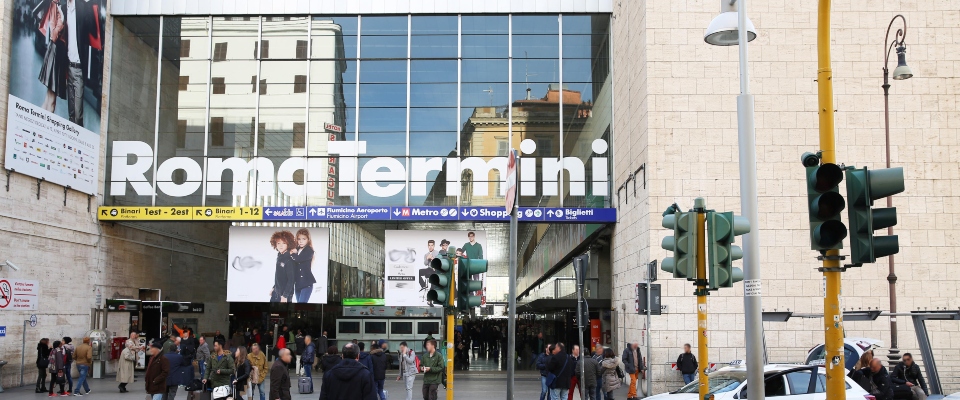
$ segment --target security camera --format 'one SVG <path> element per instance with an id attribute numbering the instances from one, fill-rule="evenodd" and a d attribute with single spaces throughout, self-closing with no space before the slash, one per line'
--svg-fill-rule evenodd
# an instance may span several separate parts
<path id="1" fill-rule="evenodd" d="M 801 157 L 802 164 L 806 167 L 814 167 L 820 165 L 820 159 L 819 155 L 809 152 L 805 152 Z"/>
<path id="2" fill-rule="evenodd" d="M 20 271 L 20 268 L 8 260 L 5 260 L 5 265 L 11 268 L 16 271 Z"/>

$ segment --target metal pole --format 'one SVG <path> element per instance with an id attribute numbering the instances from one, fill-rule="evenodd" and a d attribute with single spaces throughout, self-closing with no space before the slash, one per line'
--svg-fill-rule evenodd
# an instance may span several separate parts
<path id="1" fill-rule="evenodd" d="M 29 321 L 25 319 L 23 323 L 22 338 L 21 357 L 20 380 L 20 387 L 24 386 L 24 378 L 25 356 L 25 351 L 26 331 L 27 325 Z"/>
<path id="2" fill-rule="evenodd" d="M 737 0 L 739 25 L 742 29 L 738 29 L 739 43 L 740 94 L 737 99 L 741 214 L 750 221 L 750 231 L 743 236 L 744 307 L 747 376 L 748 381 L 760 382 L 764 381 L 763 368 L 765 361 L 763 344 L 764 338 L 762 318 L 761 277 L 759 262 L 759 230 L 756 152 L 756 140 L 754 120 L 754 99 L 749 89 L 748 52 L 748 42 L 746 26 L 746 0 Z M 764 399 L 765 394 L 762 385 L 749 385 L 747 389 L 749 399 Z M 747 286 L 753 287 L 749 292 Z"/>
<path id="3" fill-rule="evenodd" d="M 454 262 L 452 269 L 451 278 L 448 295 L 448 307 L 446 307 L 446 368 L 445 370 L 447 378 L 446 393 L 446 400 L 453 400 L 454 396 L 454 342 L 453 344 L 456 307 L 455 306 L 455 292 L 458 267 L 458 257 L 453 257 Z"/>
<path id="4" fill-rule="evenodd" d="M 517 261 L 518 223 L 518 214 L 517 200 L 519 196 L 515 196 L 514 205 L 512 209 L 509 232 L 509 248 L 508 289 L 508 309 L 507 356 L 510 362 L 507 363 L 507 379 L 506 400 L 514 400 L 515 373 L 515 362 L 516 356 L 515 352 L 516 330 L 516 311 Z"/>
<path id="5" fill-rule="evenodd" d="M 845 397 L 845 368 L 843 348 L 843 317 L 840 308 L 841 278 L 841 270 L 839 250 L 827 250 L 822 258 L 822 271 L 825 282 L 824 313 L 826 377 L 826 393 L 828 399 L 839 399 Z M 818 69 L 817 76 L 818 88 L 819 136 L 822 163 L 836 163 L 833 92 L 830 50 L 830 20 L 831 0 L 819 0 L 818 15 Z"/>
<path id="6" fill-rule="evenodd" d="M 697 220 L 696 283 L 698 331 L 698 356 L 700 368 L 698 369 L 699 385 L 699 399 L 706 399 L 709 390 L 708 379 L 706 372 L 709 366 L 707 327 L 707 279 L 705 246 L 706 240 L 705 236 L 706 208 L 704 199 L 697 197 L 695 201 L 694 210 L 697 214 Z"/>
<path id="7" fill-rule="evenodd" d="M 584 270 L 583 259 L 577 256 L 574 260 L 574 264 L 577 283 L 577 323 L 579 339 L 578 341 L 581 352 L 581 360 L 585 355 L 586 346 L 584 346 L 583 331 L 583 317 L 584 313 L 583 306 L 583 284 Z M 584 379 L 585 375 L 584 369 L 586 364 L 580 362 L 580 375 L 579 380 L 581 399 L 586 399 L 585 383 Z M 573 390 L 572 386 L 569 390 Z"/>
<path id="8" fill-rule="evenodd" d="M 889 73 L 885 64 L 883 71 L 884 109 L 886 168 L 891 168 L 890 151 L 890 135 L 889 112 Z M 896 285 L 897 278 L 895 270 L 894 254 L 888 257 L 888 288 L 890 313 L 897 313 Z M 897 319 L 894 315 L 889 320 L 891 335 L 891 344 L 888 353 L 889 366 L 892 368 L 900 358 L 898 344 Z M 892 196 L 886 197 L 886 206 L 892 209 Z M 889 235 L 893 236 L 893 228 L 892 226 L 887 229 Z"/>
<path id="9" fill-rule="evenodd" d="M 651 333 L 652 311 L 652 285 L 651 274 L 652 268 L 648 263 L 647 280 L 647 308 L 646 312 L 647 320 L 646 349 L 647 361 L 646 365 L 652 365 L 651 359 Z M 646 390 L 644 393 L 645 397 L 652 396 L 652 369 L 648 368 L 646 374 L 647 381 Z"/>

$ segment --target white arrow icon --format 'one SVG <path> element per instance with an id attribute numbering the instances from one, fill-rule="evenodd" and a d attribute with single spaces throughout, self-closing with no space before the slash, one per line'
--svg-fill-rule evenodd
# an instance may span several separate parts
<path id="1" fill-rule="evenodd" d="M 272 215 L 272 210 L 267 210 L 266 209 L 265 214 L 269 216 L 270 215 Z"/>
<path id="2" fill-rule="evenodd" d="M 396 216 L 399 216 L 400 215 L 400 211 L 398 210 L 394 210 L 393 214 Z"/>
<path id="3" fill-rule="evenodd" d="M 309 210 L 309 214 L 312 216 L 315 216 L 316 214 L 316 209 L 312 208 Z"/>

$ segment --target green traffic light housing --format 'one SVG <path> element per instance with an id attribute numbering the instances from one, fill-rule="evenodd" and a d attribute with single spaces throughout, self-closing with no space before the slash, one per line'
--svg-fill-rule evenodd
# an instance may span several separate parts
<path id="1" fill-rule="evenodd" d="M 850 206 L 848 212 L 848 216 L 850 224 L 850 239 L 852 265 L 860 265 L 864 263 L 875 263 L 877 258 L 899 253 L 899 243 L 897 235 L 879 236 L 874 235 L 875 230 L 891 227 L 897 225 L 897 215 L 895 207 L 883 208 L 872 208 L 874 201 L 886 197 L 903 192 L 905 188 L 903 169 L 898 167 L 871 171 L 866 168 L 846 170 L 847 186 L 847 195 Z"/>
<path id="2" fill-rule="evenodd" d="M 673 252 L 673 256 L 665 258 L 661 263 L 661 270 L 672 273 L 674 278 L 685 278 L 692 281 L 696 279 L 697 226 L 697 217 L 695 212 L 678 212 L 665 215 L 662 220 L 662 227 L 673 230 L 675 235 L 664 237 L 660 246 L 664 249 Z"/>
<path id="3" fill-rule="evenodd" d="M 481 259 L 474 259 L 460 258 L 458 261 L 458 292 L 457 305 L 458 309 L 463 312 L 467 312 L 469 309 L 481 306 L 482 302 L 482 296 L 483 282 L 480 275 L 486 273 L 488 269 L 488 261 Z"/>
<path id="4" fill-rule="evenodd" d="M 841 219 L 840 214 L 845 207 L 845 202 L 837 187 L 844 178 L 843 170 L 836 164 L 826 163 L 818 166 L 809 166 L 805 168 L 806 172 L 809 217 L 810 225 L 811 246 L 813 250 L 823 251 L 842 248 L 842 242 L 847 234 L 847 230 Z"/>
<path id="5" fill-rule="evenodd" d="M 743 258 L 743 250 L 738 246 L 732 245 L 736 236 L 742 235 L 750 232 L 750 223 L 747 218 L 735 215 L 731 212 L 707 212 L 707 222 L 708 268 L 708 282 L 710 290 L 725 287 L 732 287 L 734 282 L 743 281 L 743 271 L 739 268 L 733 267 L 732 262 Z"/>
<path id="6" fill-rule="evenodd" d="M 454 262 L 452 258 L 447 256 L 440 256 L 435 258 L 431 261 L 430 266 L 435 272 L 428 277 L 428 281 L 431 285 L 426 297 L 429 302 L 436 303 L 446 306 L 451 295 L 452 267 Z M 448 251 L 448 254 L 455 254 L 455 249 L 451 247 Z"/>

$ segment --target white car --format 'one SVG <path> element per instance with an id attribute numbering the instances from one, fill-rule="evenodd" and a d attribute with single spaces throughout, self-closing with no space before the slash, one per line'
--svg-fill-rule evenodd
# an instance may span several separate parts
<path id="1" fill-rule="evenodd" d="M 883 342 L 876 339 L 858 337 L 844 338 L 844 351 L 845 367 L 851 371 L 861 356 L 867 351 L 873 350 L 884 346 Z M 825 348 L 824 344 L 818 344 L 809 350 L 805 363 L 809 365 L 812 364 L 823 365 L 825 356 Z"/>
<path id="2" fill-rule="evenodd" d="M 766 398 L 778 397 L 787 400 L 825 400 L 826 371 L 823 367 L 808 365 L 786 364 L 782 365 L 765 365 L 764 370 L 765 380 L 764 385 Z M 741 365 L 725 367 L 709 374 L 709 398 L 716 400 L 747 399 L 747 368 Z M 651 397 L 649 399 L 668 400 L 696 400 L 699 396 L 699 384 L 697 380 L 676 391 Z M 846 400 L 875 400 L 849 377 L 845 377 L 847 389 L 846 394 Z"/>

